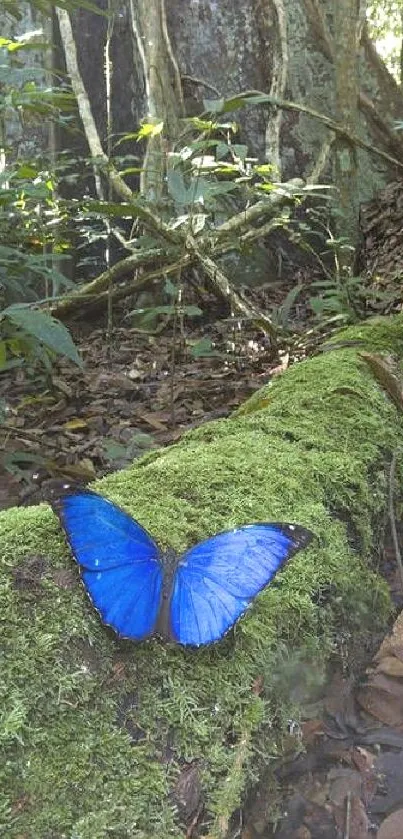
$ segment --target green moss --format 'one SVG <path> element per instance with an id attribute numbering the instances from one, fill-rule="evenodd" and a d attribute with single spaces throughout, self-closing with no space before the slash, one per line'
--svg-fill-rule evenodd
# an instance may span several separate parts
<path id="1" fill-rule="evenodd" d="M 0 613 L 1 617 L 0 760 L 0 834 L 9 839 L 26 834 L 32 839 L 140 839 L 185 836 L 171 795 L 182 767 L 197 764 L 203 785 L 207 822 L 214 823 L 213 835 L 219 835 L 255 774 L 258 753 L 273 756 L 281 749 L 282 732 L 293 707 L 304 701 L 303 672 L 307 690 L 322 680 L 325 661 L 334 652 L 341 630 L 344 637 L 359 636 L 385 620 L 390 608 L 386 588 L 373 566 L 373 525 L 385 508 L 385 465 L 402 439 L 401 418 L 353 347 L 324 354 L 300 364 L 254 396 L 232 419 L 210 423 L 185 436 L 179 444 L 146 456 L 131 468 L 98 482 L 98 489 L 131 511 L 162 543 L 181 550 L 201 537 L 253 520 L 292 520 L 312 528 L 318 536 L 310 548 L 296 555 L 275 583 L 258 597 L 252 609 L 220 644 L 196 651 L 166 646 L 155 640 L 139 645 L 118 641 L 99 621 L 79 584 L 55 518 L 47 506 L 8 511 L 0 516 Z M 348 334 L 363 337 L 366 348 L 403 354 L 403 318 L 374 321 Z M 59 570 L 73 569 L 70 576 Z"/>

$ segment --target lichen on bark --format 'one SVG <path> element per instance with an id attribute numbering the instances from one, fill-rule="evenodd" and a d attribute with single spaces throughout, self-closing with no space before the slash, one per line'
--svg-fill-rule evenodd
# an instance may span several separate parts
<path id="1" fill-rule="evenodd" d="M 215 532 L 254 520 L 290 520 L 312 528 L 317 537 L 309 548 L 295 556 L 273 585 L 257 597 L 253 607 L 221 643 L 195 651 L 164 645 L 157 640 L 137 645 L 117 640 L 101 623 L 84 594 L 53 515 L 47 506 L 9 510 L 0 516 L 1 711 L 0 716 L 0 787 L 2 798 L 0 833 L 8 839 L 27 834 L 33 839 L 67 836 L 76 839 L 178 839 L 185 836 L 172 792 L 184 766 L 196 767 L 203 791 L 204 822 L 212 836 L 224 836 L 228 820 L 261 767 L 262 756 L 280 756 L 286 721 L 301 705 L 301 673 L 316 684 L 322 679 L 326 660 L 336 655 L 339 633 L 348 644 L 385 622 L 391 608 L 386 587 L 373 563 L 376 528 L 384 514 L 387 485 L 385 466 L 402 439 L 401 417 L 358 354 L 362 349 L 391 352 L 403 358 L 403 318 L 399 316 L 353 327 L 342 340 L 361 339 L 359 345 L 326 352 L 295 366 L 257 394 L 234 417 L 207 424 L 185 435 L 177 445 L 148 454 L 130 468 L 97 482 L 96 489 L 127 508 L 165 546 L 170 543 L 177 551 Z"/>

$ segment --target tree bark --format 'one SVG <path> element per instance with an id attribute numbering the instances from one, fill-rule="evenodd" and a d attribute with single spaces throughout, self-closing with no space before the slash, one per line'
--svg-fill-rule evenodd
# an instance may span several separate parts
<path id="1" fill-rule="evenodd" d="M 335 70 L 335 96 L 336 120 L 346 128 L 348 132 L 355 135 L 359 134 L 359 111 L 358 107 L 359 87 L 359 51 L 361 38 L 362 16 L 362 0 L 335 0 L 334 7 L 335 48 L 334 52 Z M 351 243 L 355 243 L 358 238 L 359 210 L 358 167 L 356 148 L 347 139 L 338 136 L 334 148 L 335 153 L 334 164 L 335 184 L 338 190 L 341 213 L 338 222 L 339 234 Z M 346 252 L 343 257 L 343 251 L 341 257 L 347 268 L 352 258 L 351 252 Z"/>

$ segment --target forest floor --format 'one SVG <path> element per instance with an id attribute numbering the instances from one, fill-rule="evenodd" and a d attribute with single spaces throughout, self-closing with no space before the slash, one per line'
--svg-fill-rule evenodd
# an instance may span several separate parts
<path id="1" fill-rule="evenodd" d="M 255 391 L 284 370 L 293 359 L 303 356 L 306 334 L 290 348 L 273 349 L 267 339 L 233 320 L 220 320 L 213 324 L 177 330 L 175 340 L 170 327 L 156 335 L 144 334 L 133 328 L 116 327 L 109 341 L 104 327 L 75 329 L 74 336 L 84 362 L 82 369 L 62 360 L 57 362 L 49 376 L 37 373 L 28 377 L 22 368 L 0 376 L 0 396 L 7 402 L 7 417 L 2 429 L 3 466 L 0 475 L 0 508 L 41 501 L 43 491 L 57 479 L 86 482 L 123 467 L 148 450 L 177 441 L 184 432 L 206 421 L 226 416 Z M 276 772 L 279 820 L 274 827 L 266 815 L 274 791 L 263 782 L 242 815 L 242 826 L 233 834 L 246 839 L 353 839 L 402 839 L 403 835 L 403 612 L 364 675 L 348 663 L 330 676 L 322 698 L 303 722 L 290 722 L 290 759 L 280 764 Z M 384 569 L 398 612 L 403 602 L 392 542 L 389 537 L 384 547 Z M 374 639 L 373 652 L 381 639 Z"/>

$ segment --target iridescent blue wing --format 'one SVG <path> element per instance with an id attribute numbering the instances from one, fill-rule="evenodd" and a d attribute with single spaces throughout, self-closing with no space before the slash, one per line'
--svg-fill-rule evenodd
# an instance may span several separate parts
<path id="1" fill-rule="evenodd" d="M 121 636 L 135 640 L 141 640 L 152 634 L 160 608 L 163 576 L 159 549 L 147 532 L 129 515 L 111 502 L 89 490 L 72 490 L 65 493 L 56 501 L 52 502 L 52 507 L 58 516 L 74 556 L 78 564 L 87 593 L 105 623 L 109 625 Z"/>
<path id="2" fill-rule="evenodd" d="M 198 646 L 216 641 L 226 633 L 247 608 L 257 593 L 269 583 L 280 568 L 295 552 L 305 547 L 313 536 L 311 532 L 297 525 L 273 523 L 257 523 L 219 534 L 197 545 L 184 554 L 176 569 L 170 604 L 170 634 L 173 640 L 181 644 Z"/>

